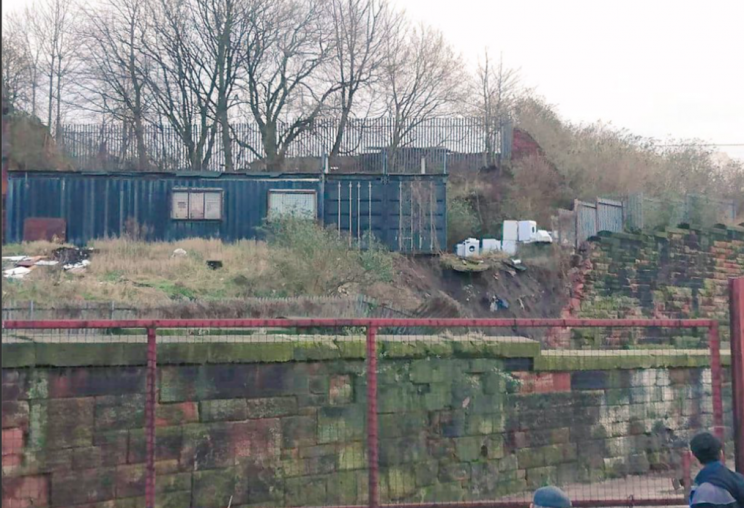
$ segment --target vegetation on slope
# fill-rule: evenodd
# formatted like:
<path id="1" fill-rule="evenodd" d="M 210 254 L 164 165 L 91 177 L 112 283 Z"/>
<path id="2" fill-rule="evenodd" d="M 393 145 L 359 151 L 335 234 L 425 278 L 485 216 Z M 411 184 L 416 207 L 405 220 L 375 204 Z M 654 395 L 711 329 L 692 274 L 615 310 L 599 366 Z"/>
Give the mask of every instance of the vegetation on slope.
<path id="1" fill-rule="evenodd" d="M 603 123 L 585 125 L 568 123 L 556 113 L 555 108 L 536 96 L 526 95 L 515 101 L 510 113 L 515 120 L 516 127 L 529 134 L 540 147 L 539 153 L 514 154 L 514 160 L 498 169 L 490 168 L 476 172 L 452 174 L 449 188 L 449 246 L 469 236 L 500 236 L 502 220 L 524 218 L 536 219 L 541 227 L 550 228 L 550 220 L 558 208 L 570 208 L 574 199 L 593 199 L 597 197 L 623 197 L 641 192 L 660 201 L 659 209 L 669 211 L 676 201 L 690 195 L 703 196 L 708 199 L 730 199 L 736 202 L 740 216 L 735 222 L 741 222 L 744 216 L 744 163 L 724 158 L 700 142 L 686 142 L 676 146 L 663 145 L 652 139 L 644 138 Z M 700 216 L 711 215 L 700 209 Z M 699 208 L 707 205 L 695 203 Z"/>

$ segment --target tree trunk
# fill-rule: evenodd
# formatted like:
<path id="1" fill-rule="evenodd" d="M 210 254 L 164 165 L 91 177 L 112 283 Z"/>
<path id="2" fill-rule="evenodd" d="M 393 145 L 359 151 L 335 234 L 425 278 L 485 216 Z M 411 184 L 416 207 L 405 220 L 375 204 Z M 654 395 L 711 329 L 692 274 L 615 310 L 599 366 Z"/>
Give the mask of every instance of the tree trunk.
<path id="1" fill-rule="evenodd" d="M 36 105 L 37 89 L 37 72 L 34 68 L 32 75 L 32 100 L 31 111 L 32 117 L 36 117 L 37 109 Z"/>
<path id="2" fill-rule="evenodd" d="M 338 156 L 340 152 L 340 148 L 343 141 L 343 137 L 348 120 L 349 114 L 349 108 L 344 107 L 339 121 L 335 139 L 330 155 L 331 156 Z"/>
<path id="3" fill-rule="evenodd" d="M 47 126 L 51 133 L 52 123 L 53 104 L 54 76 L 54 63 L 52 59 L 52 63 L 50 67 L 49 78 L 49 84 L 48 107 L 48 117 Z"/>
<path id="4" fill-rule="evenodd" d="M 56 115 L 55 136 L 58 146 L 60 145 L 61 141 L 61 77 L 62 73 L 61 70 L 62 56 L 58 54 L 57 88 L 57 108 Z"/>
<path id="5" fill-rule="evenodd" d="M 190 124 L 185 124 L 185 129 L 180 134 L 186 148 L 189 162 L 190 170 L 195 171 L 199 171 L 200 169 L 198 162 L 199 155 L 197 152 L 196 146 L 193 140 L 193 131 Z"/>
<path id="6" fill-rule="evenodd" d="M 392 173 L 397 172 L 398 156 L 398 149 L 401 142 L 402 135 L 401 132 L 401 120 L 396 120 L 396 124 L 394 128 L 393 137 L 390 146 L 388 147 L 387 162 L 387 172 Z"/>
<path id="7" fill-rule="evenodd" d="M 225 162 L 225 171 L 230 172 L 234 171 L 232 153 L 230 129 L 226 105 L 225 103 L 225 107 L 220 109 L 219 121 L 222 132 L 221 133 Z"/>
<path id="8" fill-rule="evenodd" d="M 134 117 L 134 126 L 137 149 L 139 171 L 147 171 L 149 168 L 149 164 L 144 137 L 145 135 L 141 113 L 136 113 Z"/>
<path id="9" fill-rule="evenodd" d="M 227 17 L 226 24 L 219 44 L 217 58 L 218 62 L 217 73 L 218 84 L 217 89 L 218 94 L 217 103 L 217 121 L 221 129 L 221 140 L 223 148 L 225 165 L 224 171 L 231 173 L 234 169 L 233 165 L 232 150 L 228 112 L 228 86 L 226 72 L 227 63 L 226 53 L 231 41 L 232 19 L 231 13 Z"/>
<path id="10" fill-rule="evenodd" d="M 135 42 L 133 27 L 130 31 L 130 41 L 129 62 L 128 68 L 134 91 L 134 102 L 133 119 L 137 151 L 138 167 L 140 171 L 145 171 L 149 170 L 149 160 L 147 154 L 147 148 L 145 142 L 145 134 L 142 104 L 142 90 L 143 86 L 140 81 L 136 63 L 136 57 L 134 52 Z"/>
<path id="11" fill-rule="evenodd" d="M 277 146 L 277 127 L 276 122 L 267 122 L 262 131 L 262 138 L 265 155 L 266 165 L 267 171 L 271 172 L 280 171 L 281 169 L 283 157 L 278 153 Z"/>

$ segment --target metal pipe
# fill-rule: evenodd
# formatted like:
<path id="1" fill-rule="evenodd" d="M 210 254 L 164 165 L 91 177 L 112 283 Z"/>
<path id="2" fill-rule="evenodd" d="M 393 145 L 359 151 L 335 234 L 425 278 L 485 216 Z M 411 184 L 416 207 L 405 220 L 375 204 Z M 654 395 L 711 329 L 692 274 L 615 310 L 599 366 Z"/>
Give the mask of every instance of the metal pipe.
<path id="1" fill-rule="evenodd" d="M 300 319 L 149 319 L 127 320 L 8 320 L 5 324 L 6 329 L 29 329 L 122 328 L 218 328 L 293 327 L 297 328 L 320 327 L 393 327 L 474 328 L 507 328 L 516 327 L 537 328 L 544 327 L 575 328 L 612 327 L 622 328 L 637 327 L 690 328 L 715 328 L 717 333 L 717 322 L 707 319 L 584 319 L 568 318 L 564 319 L 544 318 L 535 319 L 529 318 L 482 319 L 452 318 L 437 319 L 433 318 L 302 318 Z"/>
<path id="2" fill-rule="evenodd" d="M 353 209 L 352 211 L 353 203 L 353 191 L 352 182 L 349 182 L 349 238 L 348 243 L 349 241 L 349 247 L 353 246 L 352 245 L 353 229 Z"/>
<path id="3" fill-rule="evenodd" d="M 366 346 L 367 354 L 367 441 L 368 467 L 368 508 L 379 508 L 379 463 L 377 401 L 378 394 L 377 385 L 377 354 L 376 341 L 377 329 L 371 325 L 367 330 Z"/>
<path id="4" fill-rule="evenodd" d="M 744 277 L 735 279 L 731 279 L 729 285 L 730 289 L 731 363 L 733 398 L 733 424 L 735 465 L 738 472 L 744 473 Z"/>
<path id="5" fill-rule="evenodd" d="M 708 332 L 711 361 L 711 373 L 713 413 L 714 433 L 722 442 L 725 442 L 725 433 L 723 415 L 722 382 L 722 374 L 720 345 L 720 341 L 718 327 L 718 323 L 714 321 L 709 328 Z"/>
<path id="6" fill-rule="evenodd" d="M 154 326 L 147 329 L 147 366 L 145 420 L 146 427 L 145 431 L 146 437 L 146 467 L 145 490 L 145 503 L 147 508 L 155 508 L 155 421 L 156 399 L 157 357 L 156 330 Z"/>
<path id="7" fill-rule="evenodd" d="M 436 227 L 434 215 L 434 211 L 436 206 L 436 187 L 433 181 L 430 184 L 429 195 L 430 199 L 429 208 L 429 218 L 430 240 L 430 251 L 434 252 L 434 242 L 436 235 Z"/>
<path id="8" fill-rule="evenodd" d="M 402 216 L 403 212 L 402 191 L 402 181 L 398 181 L 398 185 L 399 194 L 398 209 L 398 248 L 399 252 L 402 251 L 402 246 L 403 236 L 402 232 L 403 228 L 402 227 L 403 221 Z"/>
<path id="9" fill-rule="evenodd" d="M 6 222 L 7 212 L 6 207 L 7 193 L 9 192 L 8 167 L 10 156 L 11 145 L 8 127 L 7 116 L 9 112 L 9 105 L 4 95 L 2 98 L 2 183 L 2 237 L 1 241 L 5 245 L 6 235 Z"/>
<path id="10" fill-rule="evenodd" d="M 410 252 L 413 253 L 414 251 L 414 212 L 413 189 L 413 181 L 409 185 L 409 198 L 410 198 L 409 202 L 410 232 L 410 248 L 411 248 Z"/>
<path id="11" fill-rule="evenodd" d="M 361 245 L 361 224 L 360 220 L 361 214 L 361 183 L 357 181 L 357 245 L 360 249 Z"/>
<path id="12" fill-rule="evenodd" d="M 337 193 L 338 199 L 338 216 L 337 221 L 338 233 L 340 237 L 341 231 L 341 184 L 342 183 L 338 182 L 338 195 Z"/>

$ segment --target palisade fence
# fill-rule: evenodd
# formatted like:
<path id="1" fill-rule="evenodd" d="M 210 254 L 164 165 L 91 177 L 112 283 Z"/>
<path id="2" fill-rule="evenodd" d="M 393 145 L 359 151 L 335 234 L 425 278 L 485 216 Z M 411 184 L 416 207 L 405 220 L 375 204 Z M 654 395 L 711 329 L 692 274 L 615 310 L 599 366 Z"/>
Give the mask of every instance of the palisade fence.
<path id="1" fill-rule="evenodd" d="M 723 200 L 695 194 L 690 194 L 679 199 L 669 198 L 671 199 L 654 198 L 640 193 L 627 197 L 624 201 L 627 228 L 631 230 L 651 230 L 671 226 L 673 227 L 683 223 L 709 227 L 717 223 L 723 223 L 735 220 L 738 212 L 735 200 Z"/>
<path id="2" fill-rule="evenodd" d="M 395 124 L 392 118 L 351 119 L 345 129 L 343 141 L 339 154 L 327 160 L 327 156 L 332 150 L 338 126 L 338 119 L 317 119 L 288 145 L 279 169 L 286 172 L 320 172 L 327 164 L 329 171 L 381 173 L 446 173 L 447 166 L 479 169 L 486 163 L 486 131 L 483 119 L 474 117 L 446 117 L 425 119 L 405 128 L 397 150 L 390 150 Z M 62 127 L 61 148 L 78 170 L 139 171 L 136 141 L 133 126 L 119 123 L 82 125 L 70 124 Z M 190 157 L 188 148 L 174 128 L 149 124 L 145 129 L 144 139 L 151 170 L 164 171 L 225 171 L 225 154 L 223 149 L 221 127 L 211 127 L 201 149 L 202 157 Z M 266 171 L 266 166 L 261 134 L 257 124 L 239 123 L 231 126 L 231 147 L 234 171 Z M 509 156 L 511 125 L 489 130 L 494 138 L 490 144 L 493 156 Z M 279 123 L 277 138 L 281 140 L 289 133 L 289 124 Z M 196 146 L 201 135 L 201 128 L 195 125 L 191 138 Z"/>

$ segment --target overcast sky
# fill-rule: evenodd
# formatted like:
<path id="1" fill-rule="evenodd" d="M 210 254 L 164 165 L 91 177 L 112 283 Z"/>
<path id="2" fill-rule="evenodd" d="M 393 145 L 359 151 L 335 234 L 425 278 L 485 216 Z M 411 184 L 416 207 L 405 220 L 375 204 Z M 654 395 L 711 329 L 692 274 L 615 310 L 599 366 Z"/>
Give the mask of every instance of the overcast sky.
<path id="1" fill-rule="evenodd" d="M 473 67 L 487 46 L 495 57 L 501 52 L 508 66 L 520 68 L 525 83 L 557 107 L 564 118 L 578 122 L 606 121 L 639 134 L 664 140 L 698 138 L 710 143 L 744 145 L 744 0 L 395 0 L 414 20 L 426 22 L 440 28 Z M 31 0 L 2 0 L 3 9 L 23 7 Z M 719 148 L 732 156 L 744 159 L 744 147 L 723 147 Z"/>
<path id="2" fill-rule="evenodd" d="M 744 0 L 396 0 L 415 19 L 425 21 L 440 28 L 469 61 L 475 63 L 486 47 L 496 56 L 500 51 L 509 65 L 520 68 L 525 82 L 558 108 L 564 118 L 579 122 L 606 121 L 639 134 L 665 140 L 669 138 L 699 138 L 711 143 L 744 144 Z M 744 159 L 744 147 L 720 147 L 731 155 Z"/>

